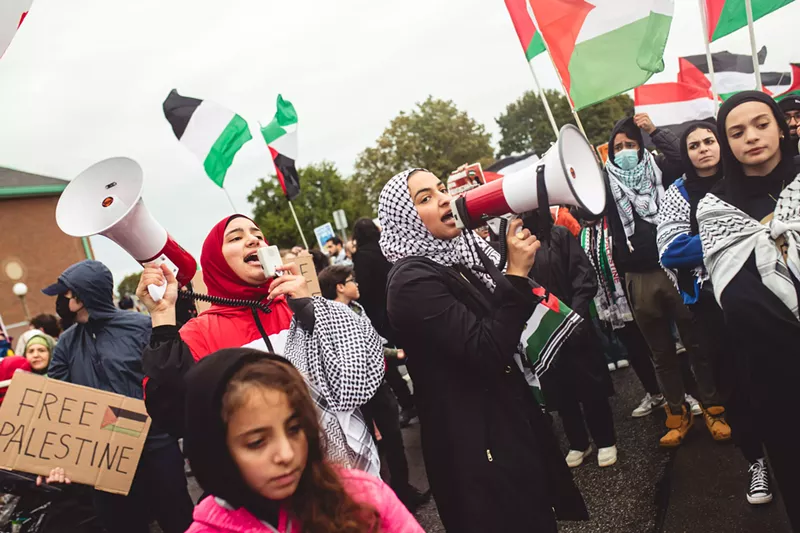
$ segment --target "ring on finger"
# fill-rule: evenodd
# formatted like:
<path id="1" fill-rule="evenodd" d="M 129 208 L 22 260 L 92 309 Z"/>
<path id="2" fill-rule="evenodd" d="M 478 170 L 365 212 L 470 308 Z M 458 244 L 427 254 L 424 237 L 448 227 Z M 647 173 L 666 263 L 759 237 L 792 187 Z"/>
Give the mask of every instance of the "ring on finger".
<path id="1" fill-rule="evenodd" d="M 516 238 L 520 240 L 525 240 L 526 238 L 526 236 L 524 232 L 522 231 L 516 233 Z"/>

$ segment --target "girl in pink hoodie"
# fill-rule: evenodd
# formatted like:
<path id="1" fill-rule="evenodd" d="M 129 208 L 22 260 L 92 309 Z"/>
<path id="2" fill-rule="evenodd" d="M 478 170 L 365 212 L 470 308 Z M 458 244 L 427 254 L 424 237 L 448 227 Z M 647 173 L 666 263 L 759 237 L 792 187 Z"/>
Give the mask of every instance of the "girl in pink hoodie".
<path id="1" fill-rule="evenodd" d="M 325 461 L 323 436 L 314 404 L 301 375 L 289 362 L 278 356 L 253 349 L 233 348 L 220 351 L 201 360 L 186 374 L 186 431 L 184 448 L 199 483 L 210 494 L 194 510 L 194 522 L 187 533 L 310 533 L 423 533 L 422 529 L 389 487 L 380 480 L 361 471 L 343 469 Z"/>

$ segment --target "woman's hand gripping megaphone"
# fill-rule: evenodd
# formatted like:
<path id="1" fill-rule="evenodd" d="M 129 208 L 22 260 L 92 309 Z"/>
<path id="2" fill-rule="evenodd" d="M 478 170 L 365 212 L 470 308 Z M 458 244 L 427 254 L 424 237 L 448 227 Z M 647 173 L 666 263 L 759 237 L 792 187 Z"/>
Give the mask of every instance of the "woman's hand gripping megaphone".
<path id="1" fill-rule="evenodd" d="M 535 255 L 541 246 L 541 242 L 527 229 L 523 228 L 523 221 L 518 218 L 511 221 L 506 238 L 508 249 L 508 267 L 506 271 L 507 274 L 521 277 L 527 277 L 535 261 Z"/>
<path id="2" fill-rule="evenodd" d="M 154 326 L 160 325 L 175 324 L 175 309 L 178 296 L 179 285 L 175 276 L 167 264 L 158 265 L 150 264 L 145 266 L 136 291 L 137 298 L 144 303 L 152 318 Z M 149 286 L 165 287 L 164 295 L 158 300 L 154 299 Z"/>

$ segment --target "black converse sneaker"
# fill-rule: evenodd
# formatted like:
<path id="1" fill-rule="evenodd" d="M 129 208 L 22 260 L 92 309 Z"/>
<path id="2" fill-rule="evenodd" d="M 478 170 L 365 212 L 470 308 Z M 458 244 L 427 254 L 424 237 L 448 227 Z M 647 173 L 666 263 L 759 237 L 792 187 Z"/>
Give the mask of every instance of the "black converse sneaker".
<path id="1" fill-rule="evenodd" d="M 773 497 L 769 487 L 769 472 L 764 458 L 757 461 L 750 466 L 751 479 L 747 495 L 748 502 L 753 505 L 765 504 L 771 502 Z"/>

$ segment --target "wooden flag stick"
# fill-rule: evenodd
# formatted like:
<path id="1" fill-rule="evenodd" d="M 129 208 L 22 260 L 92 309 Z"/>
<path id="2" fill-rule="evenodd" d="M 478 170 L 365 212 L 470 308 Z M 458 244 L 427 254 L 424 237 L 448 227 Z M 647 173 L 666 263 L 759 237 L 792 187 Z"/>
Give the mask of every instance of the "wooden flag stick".
<path id="1" fill-rule="evenodd" d="M 302 239 L 304 246 L 306 250 L 310 250 L 305 236 L 303 232 L 294 208 L 292 202 L 287 199 L 290 209 L 296 223 L 297 227 Z"/>

